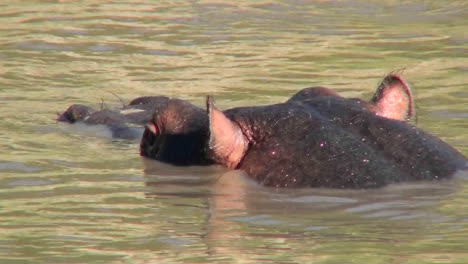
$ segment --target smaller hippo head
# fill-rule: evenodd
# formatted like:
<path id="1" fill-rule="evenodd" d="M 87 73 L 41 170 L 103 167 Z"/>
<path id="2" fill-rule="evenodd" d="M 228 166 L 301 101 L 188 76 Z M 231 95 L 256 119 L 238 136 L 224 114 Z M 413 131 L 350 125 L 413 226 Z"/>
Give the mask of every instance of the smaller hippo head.
<path id="1" fill-rule="evenodd" d="M 67 110 L 62 113 L 57 113 L 57 118 L 55 119 L 59 122 L 73 123 L 81 121 L 83 121 L 91 115 L 91 114 L 96 111 L 92 108 L 88 106 L 79 104 L 72 104 Z"/>
<path id="2" fill-rule="evenodd" d="M 180 99 L 163 97 L 143 97 L 133 102 L 133 103 L 144 107 L 151 106 L 153 110 L 151 120 L 147 123 L 140 145 L 140 154 L 150 158 L 176 165 L 200 165 L 211 164 L 210 160 L 206 158 L 205 151 L 206 141 L 208 137 L 208 120 L 206 112 L 202 109 L 186 101 Z"/>

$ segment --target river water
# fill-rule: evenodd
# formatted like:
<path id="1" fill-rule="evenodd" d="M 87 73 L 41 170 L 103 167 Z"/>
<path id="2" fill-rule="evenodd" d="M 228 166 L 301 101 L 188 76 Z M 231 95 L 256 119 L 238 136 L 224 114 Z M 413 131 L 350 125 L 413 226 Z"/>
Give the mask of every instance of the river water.
<path id="1" fill-rule="evenodd" d="M 206 94 L 213 94 L 220 108 L 281 102 L 300 88 L 317 85 L 331 87 L 347 97 L 370 98 L 377 84 L 386 73 L 397 70 L 413 85 L 417 99 L 418 126 L 440 137 L 468 155 L 468 86 L 467 1 L 371 1 L 349 0 L 310 1 L 300 0 L 223 1 L 219 0 L 175 1 L 0 1 L 0 263 L 468 263 L 468 172 L 462 172 L 453 180 L 437 183 L 407 183 L 376 190 L 278 189 L 261 187 L 250 181 L 242 173 L 215 167 L 178 168 L 139 158 L 137 142 L 111 139 L 104 129 L 55 124 L 55 114 L 75 102 L 94 106 L 119 107 L 119 101 L 112 93 L 118 94 L 124 101 L 143 95 L 163 95 L 179 97 L 202 105 Z"/>

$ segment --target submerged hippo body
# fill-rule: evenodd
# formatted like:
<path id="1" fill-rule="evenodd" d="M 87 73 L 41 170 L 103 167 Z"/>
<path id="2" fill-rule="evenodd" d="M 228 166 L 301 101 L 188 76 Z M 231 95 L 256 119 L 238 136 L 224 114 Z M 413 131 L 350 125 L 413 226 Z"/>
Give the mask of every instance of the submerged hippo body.
<path id="1" fill-rule="evenodd" d="M 257 107 L 241 107 L 221 111 L 216 108 L 210 98 L 207 103 L 207 115 L 198 107 L 188 104 L 183 107 L 176 104 L 170 104 L 165 107 L 159 107 L 145 131 L 141 142 L 140 151 L 143 156 L 178 165 L 187 165 L 220 164 L 228 168 L 244 170 L 251 178 L 266 186 L 291 187 L 372 188 L 395 182 L 421 180 L 432 180 L 452 176 L 456 170 L 466 168 L 466 157 L 439 139 L 426 133 L 407 122 L 414 114 L 411 92 L 407 84 L 397 75 L 389 75 L 384 80 L 370 102 L 357 99 L 342 98 L 333 91 L 323 87 L 307 88 L 300 91 L 284 103 Z"/>

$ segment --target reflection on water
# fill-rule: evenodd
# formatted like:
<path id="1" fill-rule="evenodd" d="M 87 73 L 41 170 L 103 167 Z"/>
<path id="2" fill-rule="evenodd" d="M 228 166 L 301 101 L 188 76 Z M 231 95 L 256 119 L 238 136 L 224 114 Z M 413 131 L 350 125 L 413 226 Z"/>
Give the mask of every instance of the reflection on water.
<path id="1" fill-rule="evenodd" d="M 463 171 L 456 179 L 438 183 L 399 184 L 376 190 L 354 191 L 322 189 L 302 189 L 286 190 L 261 187 L 247 179 L 241 172 L 228 171 L 218 167 L 197 167 L 179 168 L 139 158 L 137 142 L 111 139 L 107 129 L 54 124 L 55 113 L 74 103 L 86 103 L 98 109 L 102 99 L 107 107 L 119 107 L 120 103 L 110 92 L 117 94 L 126 101 L 139 96 L 159 94 L 184 98 L 202 106 L 205 94 L 213 94 L 221 108 L 253 104 L 265 104 L 283 101 L 300 88 L 318 85 L 334 88 L 345 96 L 369 98 L 382 76 L 391 71 L 404 68 L 404 76 L 413 84 L 418 104 L 418 125 L 443 138 L 468 155 L 466 56 L 467 1 L 303 1 L 297 0 L 233 1 L 204 0 L 183 2 L 159 1 L 110 2 L 94 1 L 4 1 L 0 3 L 0 207 L 0 263 L 397 263 L 468 263 L 466 248 L 468 233 L 468 173 Z"/>
<path id="2" fill-rule="evenodd" d="M 207 180 L 206 172 L 199 171 L 200 175 L 170 177 L 166 173 L 162 179 L 147 183 L 152 188 L 148 197 L 158 201 L 164 199 L 190 210 L 202 207 L 205 214 L 205 221 L 200 224 L 203 231 L 195 240 L 208 250 L 210 260 L 243 261 L 254 263 L 258 261 L 294 261 L 308 263 L 308 258 L 343 261 L 351 256 L 359 260 L 363 253 L 370 254 L 380 261 L 387 261 L 393 259 L 393 253 L 408 259 L 419 259 L 418 250 L 431 251 L 441 247 L 439 243 L 445 239 L 461 243 L 465 240 L 459 236 L 458 232 L 463 232 L 466 215 L 463 211 L 449 213 L 444 208 L 447 201 L 461 195 L 460 185 L 465 182 L 450 181 L 439 183 L 426 183 L 395 185 L 379 190 L 354 191 L 321 189 L 287 189 L 281 190 L 262 187 L 248 180 L 240 172 L 226 171 L 212 172 Z M 194 205 L 170 200 L 176 197 L 190 198 L 191 203 L 200 198 L 208 204 Z M 454 230 L 432 230 L 441 223 L 453 226 Z M 428 239 L 435 239 L 438 243 L 426 245 Z M 158 173 L 148 169 L 146 174 L 153 175 Z M 178 217 L 177 213 L 167 217 Z M 177 237 L 188 236 L 177 233 Z M 443 253 L 437 257 L 446 257 Z"/>

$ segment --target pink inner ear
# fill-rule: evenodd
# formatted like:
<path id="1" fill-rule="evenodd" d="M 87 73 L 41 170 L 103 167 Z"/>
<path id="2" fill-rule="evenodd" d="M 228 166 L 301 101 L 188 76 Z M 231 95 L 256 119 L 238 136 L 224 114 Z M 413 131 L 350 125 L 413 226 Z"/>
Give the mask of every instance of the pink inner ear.
<path id="1" fill-rule="evenodd" d="M 146 127 L 149 130 L 155 135 L 158 135 L 158 130 L 157 125 L 153 122 L 151 122 L 147 124 Z"/>
<path id="2" fill-rule="evenodd" d="M 379 108 L 378 114 L 385 117 L 393 119 L 402 120 L 407 119 L 408 111 L 408 107 L 409 101 L 407 96 L 402 96 L 401 92 L 397 89 L 389 89 L 382 92 L 384 93 L 382 98 L 377 104 L 378 110 Z"/>
<path id="3" fill-rule="evenodd" d="M 399 120 L 406 120 L 412 117 L 414 114 L 412 98 L 412 94 L 410 89 L 407 83 L 400 77 L 396 75 L 392 74 L 384 79 L 378 88 L 376 93 L 372 101 L 375 105 L 377 107 L 376 114 L 388 118 Z"/>

